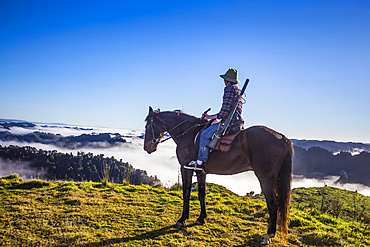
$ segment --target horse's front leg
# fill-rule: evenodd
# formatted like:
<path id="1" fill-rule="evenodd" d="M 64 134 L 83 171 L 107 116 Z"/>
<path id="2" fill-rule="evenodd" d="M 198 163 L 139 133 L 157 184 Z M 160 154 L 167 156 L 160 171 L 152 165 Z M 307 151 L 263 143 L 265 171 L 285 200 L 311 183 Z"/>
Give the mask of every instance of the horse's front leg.
<path id="1" fill-rule="evenodd" d="M 189 218 L 189 204 L 191 191 L 192 181 L 193 170 L 184 169 L 183 165 L 182 167 L 181 165 L 182 184 L 183 194 L 183 209 L 181 218 L 179 219 L 175 225 L 177 227 L 182 227 L 185 225 L 185 221 Z"/>
<path id="2" fill-rule="evenodd" d="M 197 174 L 198 190 L 198 197 L 200 202 L 201 208 L 201 212 L 199 217 L 195 223 L 195 224 L 199 225 L 203 225 L 205 222 L 205 220 L 203 220 L 207 217 L 205 201 L 206 191 L 206 174 L 202 172 L 198 172 Z"/>

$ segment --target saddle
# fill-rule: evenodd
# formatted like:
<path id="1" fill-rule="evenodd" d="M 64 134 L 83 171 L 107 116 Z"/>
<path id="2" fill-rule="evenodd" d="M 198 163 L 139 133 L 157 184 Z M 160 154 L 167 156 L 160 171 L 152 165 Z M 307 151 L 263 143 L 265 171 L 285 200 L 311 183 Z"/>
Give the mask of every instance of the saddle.
<path id="1" fill-rule="evenodd" d="M 221 137 L 220 141 L 219 141 L 214 150 L 220 151 L 223 152 L 229 152 L 231 148 L 233 142 L 236 136 L 243 130 L 244 130 L 244 121 L 242 120 L 236 120 L 230 127 L 227 134 Z M 209 122 L 198 134 L 196 138 L 196 143 L 199 144 L 199 142 L 200 136 L 203 131 L 210 126 L 212 121 L 209 121 Z"/>

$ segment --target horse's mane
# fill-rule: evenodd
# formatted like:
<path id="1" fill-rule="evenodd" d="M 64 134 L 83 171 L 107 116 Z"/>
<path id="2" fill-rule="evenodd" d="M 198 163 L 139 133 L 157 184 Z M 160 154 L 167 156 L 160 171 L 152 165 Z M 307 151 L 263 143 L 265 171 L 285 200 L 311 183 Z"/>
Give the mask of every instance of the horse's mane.
<path id="1" fill-rule="evenodd" d="M 179 115 L 187 116 L 190 117 L 194 118 L 198 118 L 198 117 L 185 113 L 181 110 L 173 110 L 175 111 L 171 111 Z M 170 110 L 169 112 L 171 112 Z"/>
<path id="2" fill-rule="evenodd" d="M 161 111 L 158 109 L 159 110 L 155 110 L 154 113 L 157 114 L 174 115 L 175 115 L 191 118 L 196 119 L 200 119 L 200 118 L 183 112 L 182 110 L 166 111 Z M 146 121 L 148 120 L 148 116 L 145 120 Z"/>
<path id="3" fill-rule="evenodd" d="M 185 113 L 181 110 L 175 110 L 173 111 L 168 111 L 158 112 L 159 114 L 170 115 L 176 115 L 186 118 L 190 118 L 196 120 L 194 119 L 199 119 L 201 118 Z"/>

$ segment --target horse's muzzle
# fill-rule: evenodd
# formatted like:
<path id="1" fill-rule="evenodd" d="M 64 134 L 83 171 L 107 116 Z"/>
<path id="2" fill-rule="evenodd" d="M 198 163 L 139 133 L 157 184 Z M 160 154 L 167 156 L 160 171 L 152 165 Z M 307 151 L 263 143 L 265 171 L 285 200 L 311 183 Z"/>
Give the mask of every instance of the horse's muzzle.
<path id="1" fill-rule="evenodd" d="M 147 147 L 148 146 L 144 146 L 144 150 L 149 154 L 150 154 L 156 151 L 157 149 L 156 145 L 150 145 Z"/>

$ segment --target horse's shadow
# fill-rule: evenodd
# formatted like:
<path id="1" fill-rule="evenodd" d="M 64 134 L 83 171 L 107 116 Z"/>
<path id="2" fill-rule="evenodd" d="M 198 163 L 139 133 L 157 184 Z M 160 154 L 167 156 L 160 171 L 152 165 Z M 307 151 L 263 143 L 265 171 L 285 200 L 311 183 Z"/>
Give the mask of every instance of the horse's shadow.
<path id="1" fill-rule="evenodd" d="M 124 243 L 136 240 L 154 239 L 160 236 L 161 236 L 178 232 L 182 232 L 185 236 L 186 235 L 190 234 L 186 231 L 186 229 L 194 226 L 197 224 L 191 224 L 180 228 L 176 227 L 173 225 L 167 226 L 159 229 L 133 236 L 129 237 L 119 238 L 115 238 L 104 240 L 100 242 L 90 243 L 78 245 L 79 247 L 102 246 L 106 246 L 111 244 L 115 244 Z"/>

